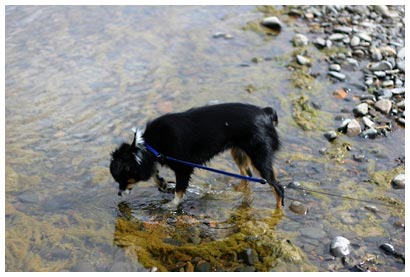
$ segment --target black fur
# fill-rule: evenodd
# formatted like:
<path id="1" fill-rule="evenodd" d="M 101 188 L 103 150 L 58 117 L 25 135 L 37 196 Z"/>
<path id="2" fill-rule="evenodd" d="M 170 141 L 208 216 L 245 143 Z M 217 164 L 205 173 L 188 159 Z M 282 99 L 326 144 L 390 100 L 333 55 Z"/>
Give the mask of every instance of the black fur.
<path id="1" fill-rule="evenodd" d="M 275 152 L 280 148 L 280 142 L 275 127 L 278 123 L 277 114 L 272 108 L 268 107 L 263 109 L 253 105 L 236 103 L 222 104 L 195 108 L 179 113 L 166 114 L 148 123 L 143 136 L 144 141 L 164 155 L 199 164 L 204 164 L 219 153 L 231 148 L 240 149 L 249 157 L 253 165 L 275 190 L 277 196 L 283 199 L 283 189 L 275 178 L 272 166 Z M 135 137 L 132 145 L 124 143 L 112 153 L 112 159 L 110 167 L 111 174 L 119 184 L 121 190 L 125 190 L 129 183 L 147 180 L 155 174 L 156 162 L 164 163 L 176 173 L 176 192 L 185 192 L 194 168 L 170 161 L 157 161 L 155 156 L 142 145 L 137 143 Z M 141 157 L 139 164 L 135 156 Z"/>

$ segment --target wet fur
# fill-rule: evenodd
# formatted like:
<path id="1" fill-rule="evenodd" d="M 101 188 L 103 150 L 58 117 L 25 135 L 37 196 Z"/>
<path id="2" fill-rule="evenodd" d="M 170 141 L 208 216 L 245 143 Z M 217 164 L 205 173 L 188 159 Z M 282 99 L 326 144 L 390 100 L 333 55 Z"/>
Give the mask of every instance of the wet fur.
<path id="1" fill-rule="evenodd" d="M 195 108 L 179 113 L 172 113 L 164 115 L 148 123 L 144 132 L 139 134 L 135 133 L 134 140 L 131 144 L 124 143 L 112 153 L 112 158 L 110 166 L 110 170 L 113 177 L 119 184 L 120 191 L 130 190 L 137 181 L 145 181 L 154 176 L 159 187 L 164 185 L 163 179 L 158 175 L 157 164 L 166 165 L 174 171 L 176 177 L 175 204 L 179 204 L 188 185 L 193 168 L 170 161 L 158 161 L 154 155 L 145 148 L 143 142 L 147 142 L 155 149 L 164 155 L 191 162 L 201 164 L 206 163 L 216 155 L 231 148 L 231 153 L 240 170 L 241 175 L 252 175 L 251 166 L 255 169 L 262 178 L 266 179 L 273 189 L 279 209 L 283 204 L 283 189 L 276 180 L 272 165 L 275 152 L 280 148 L 280 142 L 275 127 L 278 122 L 276 113 L 271 107 L 263 108 L 247 104 L 233 103 L 222 104 Z"/>

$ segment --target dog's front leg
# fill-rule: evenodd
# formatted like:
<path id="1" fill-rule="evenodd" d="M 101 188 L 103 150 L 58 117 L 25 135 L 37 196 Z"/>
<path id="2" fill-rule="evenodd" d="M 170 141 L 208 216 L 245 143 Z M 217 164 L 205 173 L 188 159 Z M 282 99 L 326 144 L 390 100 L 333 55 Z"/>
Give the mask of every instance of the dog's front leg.
<path id="1" fill-rule="evenodd" d="M 175 195 L 173 200 L 166 204 L 166 207 L 170 209 L 175 209 L 182 203 L 187 186 L 188 187 L 190 176 L 192 172 L 193 171 L 188 171 L 190 172 L 175 172 L 176 176 L 176 182 Z"/>

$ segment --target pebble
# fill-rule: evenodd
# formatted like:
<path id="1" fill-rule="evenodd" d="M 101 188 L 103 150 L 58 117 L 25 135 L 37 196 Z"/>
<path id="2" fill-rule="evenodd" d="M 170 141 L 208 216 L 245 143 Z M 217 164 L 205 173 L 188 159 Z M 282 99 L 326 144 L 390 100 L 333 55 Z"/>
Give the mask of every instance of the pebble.
<path id="1" fill-rule="evenodd" d="M 320 49 L 325 48 L 327 44 L 326 45 L 326 40 L 322 39 L 324 38 L 319 37 L 318 36 L 314 42 L 314 45 L 318 48 Z"/>
<path id="2" fill-rule="evenodd" d="M 393 245 L 392 245 L 388 243 L 384 243 L 380 245 L 379 248 L 383 250 L 386 254 L 391 255 L 395 255 L 396 253 L 396 252 Z"/>
<path id="3" fill-rule="evenodd" d="M 385 80 L 387 81 L 383 81 L 382 86 L 382 87 L 386 88 L 387 87 L 394 87 L 394 81 L 392 80 Z"/>
<path id="4" fill-rule="evenodd" d="M 385 46 L 381 48 L 380 49 L 380 50 L 383 56 L 386 57 L 395 57 L 397 55 L 396 51 L 393 47 L 389 46 Z"/>
<path id="5" fill-rule="evenodd" d="M 276 16 L 271 16 L 273 17 L 267 17 L 262 20 L 261 24 L 266 27 L 275 31 L 281 31 L 282 27 L 282 23 L 281 22 Z"/>
<path id="6" fill-rule="evenodd" d="M 329 66 L 329 70 L 331 71 L 334 71 L 339 72 L 341 70 L 341 66 L 338 64 L 332 64 Z"/>
<path id="7" fill-rule="evenodd" d="M 361 132 L 361 127 L 359 122 L 355 119 L 353 119 L 347 124 L 346 133 L 347 135 L 352 137 L 353 136 L 359 135 Z"/>
<path id="8" fill-rule="evenodd" d="M 334 71 L 329 71 L 329 73 L 328 74 L 333 77 L 341 81 L 345 80 L 346 79 L 346 75 L 342 73 Z"/>
<path id="9" fill-rule="evenodd" d="M 195 267 L 195 271 L 198 272 L 210 272 L 211 270 L 211 266 L 209 262 L 202 260 L 200 260 Z"/>
<path id="10" fill-rule="evenodd" d="M 373 138 L 377 136 L 378 135 L 378 131 L 374 128 L 370 128 L 366 130 L 361 133 L 360 135 L 365 138 Z"/>
<path id="11" fill-rule="evenodd" d="M 311 64 L 311 63 L 310 59 L 307 58 L 301 55 L 297 55 L 296 58 L 297 62 L 301 65 L 305 65 L 310 66 Z"/>
<path id="12" fill-rule="evenodd" d="M 405 189 L 405 174 L 400 174 L 398 175 L 393 179 L 391 183 L 393 188 L 396 189 Z"/>
<path id="13" fill-rule="evenodd" d="M 360 38 L 357 36 L 353 36 L 350 41 L 350 45 L 353 47 L 355 47 L 359 45 L 360 43 Z"/>
<path id="14" fill-rule="evenodd" d="M 380 71 L 391 70 L 393 67 L 391 63 L 385 60 L 380 62 L 374 63 L 370 63 L 368 66 L 368 68 L 372 71 Z"/>
<path id="15" fill-rule="evenodd" d="M 307 45 L 309 41 L 307 37 L 305 35 L 301 34 L 296 34 L 293 38 L 293 45 L 296 47 L 301 47 Z"/>
<path id="16" fill-rule="evenodd" d="M 375 106 L 375 108 L 385 114 L 389 114 L 390 111 L 392 107 L 392 102 L 388 99 L 381 99 L 377 101 L 374 106 Z"/>
<path id="17" fill-rule="evenodd" d="M 250 248 L 246 249 L 241 253 L 241 256 L 245 263 L 249 266 L 254 266 L 259 259 L 258 255 L 256 251 Z"/>
<path id="18" fill-rule="evenodd" d="M 338 41 L 343 39 L 347 36 L 345 34 L 335 33 L 329 36 L 329 40 L 334 41 Z"/>
<path id="19" fill-rule="evenodd" d="M 397 62 L 397 67 L 400 71 L 405 72 L 405 61 L 403 60 L 401 60 Z"/>
<path id="20" fill-rule="evenodd" d="M 400 49 L 397 54 L 397 58 L 401 60 L 403 60 L 405 57 L 405 47 L 404 47 Z"/>
<path id="21" fill-rule="evenodd" d="M 367 103 L 362 103 L 358 105 L 353 109 L 353 113 L 357 116 L 362 116 L 367 115 L 369 107 Z"/>
<path id="22" fill-rule="evenodd" d="M 365 41 L 370 42 L 372 41 L 372 38 L 367 33 L 361 32 L 362 33 L 358 33 L 357 36 L 361 39 Z"/>
<path id="23" fill-rule="evenodd" d="M 405 88 L 403 87 L 399 87 L 401 88 L 397 88 L 391 89 L 391 93 L 394 95 L 400 95 L 405 93 Z"/>
<path id="24" fill-rule="evenodd" d="M 358 162 L 361 162 L 365 161 L 365 157 L 366 158 L 364 154 L 354 154 L 353 157 L 354 160 Z"/>
<path id="25" fill-rule="evenodd" d="M 331 249 L 331 254 L 336 257 L 344 257 L 350 254 L 350 241 L 347 239 L 341 236 L 336 236 L 331 242 L 330 251 Z"/>
<path id="26" fill-rule="evenodd" d="M 292 201 L 291 205 L 289 207 L 290 210 L 295 213 L 301 215 L 306 215 L 308 211 L 307 207 L 302 204 L 301 202 L 297 201 Z"/>
<path id="27" fill-rule="evenodd" d="M 364 117 L 363 116 L 362 121 L 364 125 L 365 126 L 369 128 L 374 128 L 376 125 L 372 120 L 367 117 Z"/>
<path id="28" fill-rule="evenodd" d="M 330 141 L 330 142 L 336 139 L 337 137 L 337 133 L 335 131 L 331 130 L 332 131 L 329 131 L 325 133 L 324 132 L 324 137 Z"/>

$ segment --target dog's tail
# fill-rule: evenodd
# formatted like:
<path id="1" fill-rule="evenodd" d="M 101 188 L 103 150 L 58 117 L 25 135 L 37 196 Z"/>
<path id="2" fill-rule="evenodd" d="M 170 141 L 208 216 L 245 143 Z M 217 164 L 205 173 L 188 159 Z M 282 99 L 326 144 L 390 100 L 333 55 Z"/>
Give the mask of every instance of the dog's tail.
<path id="1" fill-rule="evenodd" d="M 266 115 L 268 115 L 275 127 L 276 126 L 278 125 L 278 119 L 276 111 L 272 108 L 271 107 L 267 107 L 262 110 L 264 111 Z"/>

